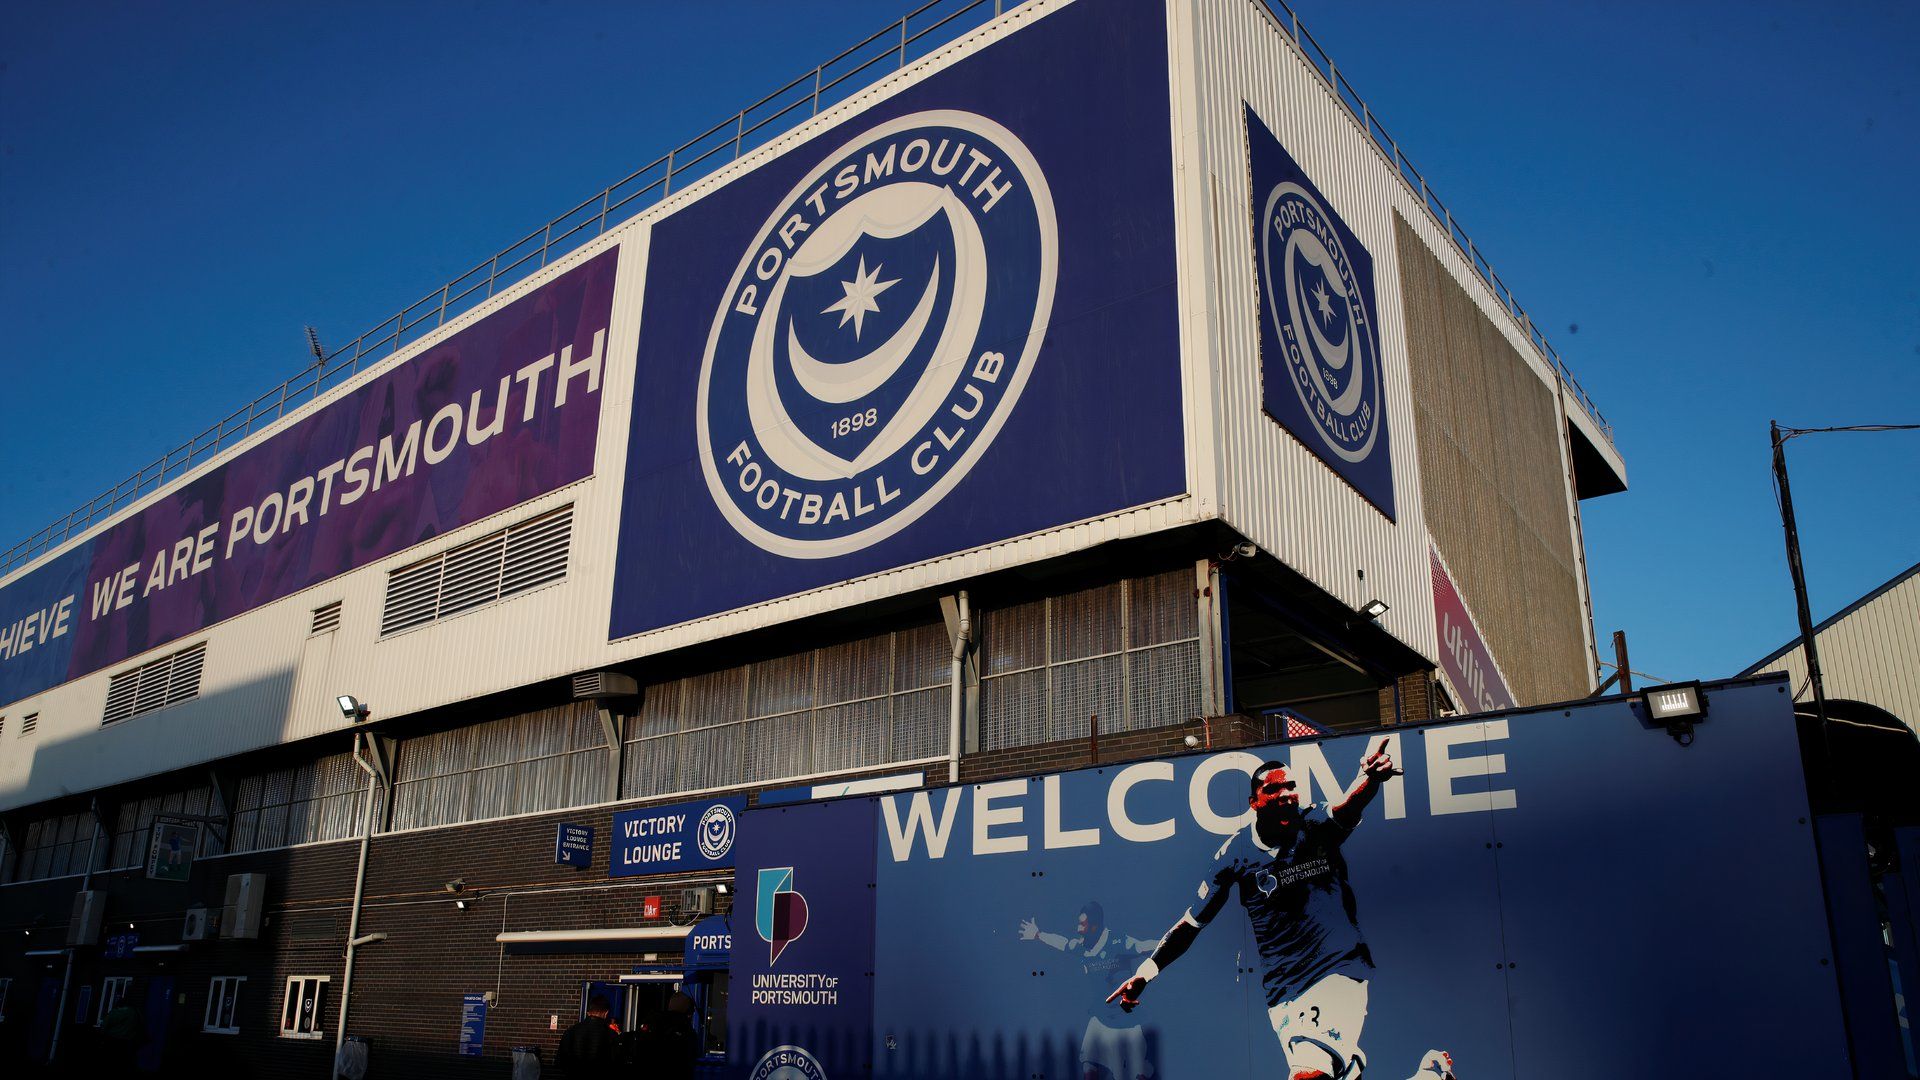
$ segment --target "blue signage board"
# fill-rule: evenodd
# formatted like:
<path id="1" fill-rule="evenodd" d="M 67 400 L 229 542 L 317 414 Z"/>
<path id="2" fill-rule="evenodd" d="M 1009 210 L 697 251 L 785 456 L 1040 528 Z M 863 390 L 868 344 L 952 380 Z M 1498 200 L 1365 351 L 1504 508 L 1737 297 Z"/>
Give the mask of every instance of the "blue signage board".
<path id="1" fill-rule="evenodd" d="M 457 1053 L 461 1056 L 478 1056 L 482 1055 L 488 1007 L 484 994 L 470 993 L 463 995 Z"/>
<path id="2" fill-rule="evenodd" d="M 686 940 L 684 966 L 687 971 L 723 971 L 729 969 L 733 938 L 729 917 L 717 915 L 701 920 L 692 927 Z"/>
<path id="3" fill-rule="evenodd" d="M 1253 215 L 1263 409 L 1392 521 L 1396 514 L 1372 256 L 1294 158 L 1250 108 L 1245 109 Z"/>
<path id="4" fill-rule="evenodd" d="M 140 943 L 140 936 L 136 931 L 109 937 L 105 939 L 102 955 L 104 959 L 127 959 L 133 955 L 133 951 Z"/>
<path id="5" fill-rule="evenodd" d="M 593 859 L 594 829 L 590 826 L 562 823 L 556 826 L 555 859 L 556 864 L 580 867 L 590 867 Z"/>
<path id="6" fill-rule="evenodd" d="M 1614 701 L 950 787 L 753 810 L 736 869 L 733 1040 L 748 1075 L 924 1078 L 1091 1074 L 1180 1078 L 1285 1075 L 1471 1076 L 1476 1078 L 1592 1075 L 1594 1061 L 1648 1062 L 1659 1076 L 1721 1076 L 1730 1048 L 1768 1031 L 1767 1057 L 1834 1080 L 1852 1075 L 1795 725 L 1784 679 L 1707 686 L 1708 717 L 1687 747 L 1646 721 L 1636 702 Z"/>
<path id="7" fill-rule="evenodd" d="M 874 1065 L 869 1035 L 874 1005 L 875 813 L 868 799 L 759 808 L 749 813 L 735 872 L 736 900 L 732 920 L 742 935 L 732 953 L 728 1015 L 730 1056 L 757 1078 L 866 1076 Z"/>
<path id="8" fill-rule="evenodd" d="M 721 869 L 734 865 L 734 848 L 746 802 L 742 796 L 616 812 L 613 816 L 609 869 L 611 876 L 633 876 L 657 873 Z"/>
<path id="9" fill-rule="evenodd" d="M 1185 494 L 1165 6 L 1154 0 L 1064 6 L 700 197 L 652 226 L 636 366 L 645 393 L 634 394 L 610 629 L 615 639 Z"/>

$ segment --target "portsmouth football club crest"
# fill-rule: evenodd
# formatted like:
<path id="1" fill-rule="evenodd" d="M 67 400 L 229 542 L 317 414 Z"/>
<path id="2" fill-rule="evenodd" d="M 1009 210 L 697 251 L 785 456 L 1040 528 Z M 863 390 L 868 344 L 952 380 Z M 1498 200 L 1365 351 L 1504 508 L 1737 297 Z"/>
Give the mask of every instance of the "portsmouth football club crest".
<path id="1" fill-rule="evenodd" d="M 1016 136 L 992 120 L 963 111 L 916 112 L 869 129 L 828 154 L 769 213 L 740 261 L 714 319 L 703 360 L 697 405 L 700 460 L 712 498 L 733 528 L 762 549 L 792 558 L 825 558 L 858 551 L 900 531 L 933 507 L 964 478 L 1016 407 L 1039 352 L 1053 299 L 1057 262 L 1056 218 L 1041 167 Z"/>
<path id="2" fill-rule="evenodd" d="M 804 1048 L 793 1045 L 781 1045 L 767 1052 L 756 1063 L 750 1074 L 750 1080 L 827 1080 L 827 1073 L 818 1060 Z"/>
<path id="3" fill-rule="evenodd" d="M 1255 255 L 1261 310 L 1263 406 L 1273 416 L 1387 516 L 1395 516 L 1371 256 L 1291 156 L 1249 109 L 1247 119 L 1255 232 Z"/>

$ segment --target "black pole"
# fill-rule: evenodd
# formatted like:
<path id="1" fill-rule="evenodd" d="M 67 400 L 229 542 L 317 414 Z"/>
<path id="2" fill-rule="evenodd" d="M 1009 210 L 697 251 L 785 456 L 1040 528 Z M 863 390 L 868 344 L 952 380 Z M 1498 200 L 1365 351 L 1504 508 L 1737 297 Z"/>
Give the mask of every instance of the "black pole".
<path id="1" fill-rule="evenodd" d="M 1791 496 L 1781 430 L 1776 421 L 1770 423 L 1773 455 L 1773 469 L 1778 489 L 1788 563 L 1795 592 L 1797 614 L 1808 671 L 1809 681 L 1813 691 L 1816 715 L 1824 739 L 1827 723 L 1827 713 L 1823 679 L 1819 662 Z"/>

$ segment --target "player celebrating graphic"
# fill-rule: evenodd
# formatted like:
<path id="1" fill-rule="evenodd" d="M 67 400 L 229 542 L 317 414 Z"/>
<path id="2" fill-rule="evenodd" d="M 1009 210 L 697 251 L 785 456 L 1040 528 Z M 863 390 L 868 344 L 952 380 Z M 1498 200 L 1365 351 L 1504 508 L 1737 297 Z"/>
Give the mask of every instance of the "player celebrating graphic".
<path id="1" fill-rule="evenodd" d="M 1074 937 L 1040 931 L 1034 919 L 1023 919 L 1018 930 L 1022 940 L 1038 940 L 1041 944 L 1077 957 L 1092 986 L 1089 1017 L 1080 1052 L 1083 1080 L 1143 1080 L 1153 1074 L 1140 1021 L 1106 997 L 1106 989 L 1135 966 L 1135 957 L 1155 949 L 1157 942 L 1115 933 L 1105 924 L 1103 906 L 1091 900 L 1079 911 Z"/>
<path id="2" fill-rule="evenodd" d="M 1361 762 L 1361 774 L 1336 805 L 1301 807 L 1294 779 L 1283 764 L 1268 760 L 1253 773 L 1249 803 L 1255 821 L 1222 844 L 1198 890 L 1198 899 L 1169 930 L 1134 976 L 1121 984 L 1107 998 L 1131 1012 L 1152 980 L 1188 949 L 1202 929 L 1221 912 L 1235 886 L 1252 925 L 1260 958 L 1269 1019 L 1282 1047 L 1291 1080 L 1357 1080 L 1366 1064 L 1359 1045 L 1373 960 L 1361 934 L 1341 848 L 1386 779 L 1399 775 L 1382 738 Z"/>

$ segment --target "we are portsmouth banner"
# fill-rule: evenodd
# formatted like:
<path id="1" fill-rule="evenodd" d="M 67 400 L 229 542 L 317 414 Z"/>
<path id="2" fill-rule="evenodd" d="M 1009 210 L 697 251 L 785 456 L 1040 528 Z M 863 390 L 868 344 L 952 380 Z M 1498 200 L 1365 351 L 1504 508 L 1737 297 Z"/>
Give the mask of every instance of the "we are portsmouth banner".
<path id="1" fill-rule="evenodd" d="M 612 248 L 461 330 L 0 588 L 0 705 L 104 668 L 584 478 L 592 472 L 617 256 Z"/>

